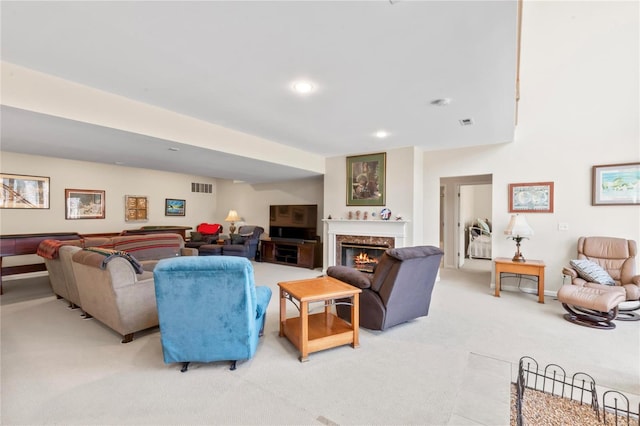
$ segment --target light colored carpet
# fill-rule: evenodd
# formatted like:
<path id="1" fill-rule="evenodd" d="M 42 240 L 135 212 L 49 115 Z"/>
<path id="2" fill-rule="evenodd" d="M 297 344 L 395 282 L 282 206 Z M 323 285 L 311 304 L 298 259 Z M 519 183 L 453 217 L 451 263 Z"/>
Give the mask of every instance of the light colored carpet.
<path id="1" fill-rule="evenodd" d="M 179 373 L 180 366 L 163 364 L 158 328 L 139 333 L 133 342 L 121 345 L 119 336 L 95 320 L 82 320 L 79 311 L 67 309 L 65 302 L 56 299 L 39 279 L 6 281 L 1 310 L 1 344 L 2 424 L 101 424 L 105 425 L 136 424 L 336 424 L 509 425 L 509 382 L 516 374 L 518 358 L 528 354 L 543 364 L 557 363 L 571 373 L 582 371 L 592 375 L 598 384 L 625 392 L 635 398 L 640 394 L 640 323 L 618 322 L 616 330 L 604 331 L 580 327 L 564 321 L 562 305 L 548 296 L 545 304 L 537 304 L 535 295 L 504 290 L 500 299 L 491 295 L 489 272 L 444 270 L 434 291 L 430 315 L 380 333 L 361 329 L 359 349 L 346 346 L 310 354 L 310 361 L 300 364 L 296 350 L 286 339 L 278 337 L 277 281 L 317 277 L 321 271 L 255 262 L 256 284 L 270 286 L 274 293 L 268 311 L 266 331 L 253 360 L 238 363 L 237 371 L 230 372 L 228 363 L 193 364 L 187 373 Z M 28 290 L 33 298 L 19 295 Z"/>

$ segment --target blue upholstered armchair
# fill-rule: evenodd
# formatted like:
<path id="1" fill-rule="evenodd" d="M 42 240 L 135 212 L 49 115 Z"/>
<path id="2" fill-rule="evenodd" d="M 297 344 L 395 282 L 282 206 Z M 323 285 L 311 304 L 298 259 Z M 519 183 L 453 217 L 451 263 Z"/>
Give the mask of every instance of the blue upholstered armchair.
<path id="1" fill-rule="evenodd" d="M 252 260 L 255 259 L 259 243 L 260 237 L 264 232 L 264 227 L 246 225 L 239 227 L 238 234 L 232 234 L 229 244 L 225 244 L 222 249 L 222 254 L 225 256 L 241 256 Z"/>
<path id="2" fill-rule="evenodd" d="M 252 358 L 256 350 L 259 337 L 263 332 L 267 307 L 271 297 L 271 289 L 263 286 L 255 287 L 253 266 L 247 258 L 214 256 L 193 256 L 160 260 L 154 271 L 154 279 L 162 347 L 165 364 L 183 362 L 182 372 L 187 371 L 189 362 L 209 362 L 227 360 L 232 361 L 231 369 L 235 370 L 236 360 L 246 360 Z"/>

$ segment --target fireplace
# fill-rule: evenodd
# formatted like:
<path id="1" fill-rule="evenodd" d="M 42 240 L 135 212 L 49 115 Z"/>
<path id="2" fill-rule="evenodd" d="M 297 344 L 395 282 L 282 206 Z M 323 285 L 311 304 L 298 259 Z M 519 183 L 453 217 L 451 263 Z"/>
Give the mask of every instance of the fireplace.
<path id="1" fill-rule="evenodd" d="M 345 266 L 354 268 L 362 272 L 373 273 L 382 255 L 388 247 L 385 245 L 373 245 L 353 243 L 348 243 L 346 242 L 341 244 L 341 260 L 339 264 Z"/>
<path id="2" fill-rule="evenodd" d="M 366 272 L 373 272 L 378 261 L 386 249 L 395 247 L 395 242 L 394 238 L 388 237 L 373 236 L 353 235 L 338 235 L 336 238 L 336 265 L 348 266 Z"/>
<path id="3" fill-rule="evenodd" d="M 343 259 L 343 245 L 352 246 L 352 248 L 361 247 L 367 248 L 368 256 L 381 256 L 383 251 L 389 248 L 396 248 L 405 247 L 407 239 L 406 221 L 402 220 L 394 221 L 372 220 L 322 219 L 325 224 L 327 255 L 326 267 L 337 265 L 344 265 L 352 260 Z M 358 260 L 363 265 L 370 261 Z M 371 269 L 372 265 L 368 265 L 366 269 Z M 351 267 L 356 263 L 354 258 Z M 351 256 L 359 255 L 355 253 Z"/>

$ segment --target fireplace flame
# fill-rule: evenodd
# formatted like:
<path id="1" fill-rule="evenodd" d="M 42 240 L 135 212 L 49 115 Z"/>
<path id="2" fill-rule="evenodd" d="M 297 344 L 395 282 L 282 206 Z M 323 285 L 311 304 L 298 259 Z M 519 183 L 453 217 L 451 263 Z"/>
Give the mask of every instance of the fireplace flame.
<path id="1" fill-rule="evenodd" d="M 355 256 L 354 257 L 354 261 L 356 265 L 369 264 L 376 264 L 378 263 L 378 259 L 367 256 L 369 255 L 365 252 L 361 252 L 361 253 Z"/>

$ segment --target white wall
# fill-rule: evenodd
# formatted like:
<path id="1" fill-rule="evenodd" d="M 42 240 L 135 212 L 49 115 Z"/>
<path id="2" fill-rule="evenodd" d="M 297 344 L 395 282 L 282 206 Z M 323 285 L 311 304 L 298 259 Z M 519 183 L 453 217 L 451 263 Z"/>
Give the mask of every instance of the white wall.
<path id="1" fill-rule="evenodd" d="M 318 204 L 318 221 L 317 225 L 318 235 L 322 235 L 323 226 L 321 220 L 323 216 L 323 188 L 324 178 L 320 176 L 292 181 L 258 184 L 235 183 L 228 180 L 219 180 L 218 187 L 219 207 L 216 219 L 218 223 L 224 224 L 224 230 L 226 234 L 229 228 L 229 223 L 223 222 L 230 208 L 236 210 L 246 224 L 262 226 L 268 234 L 269 226 L 269 206 L 280 204 Z"/>
<path id="2" fill-rule="evenodd" d="M 576 253 L 576 240 L 583 235 L 601 235 L 640 240 L 640 206 L 591 206 L 591 171 L 593 165 L 640 161 L 639 103 L 639 2 L 530 2 L 524 2 L 522 41 L 521 94 L 515 142 L 493 146 L 424 153 L 425 200 L 438 199 L 440 177 L 476 174 L 493 174 L 493 227 L 502 230 L 509 220 L 507 192 L 509 183 L 551 181 L 555 183 L 555 213 L 527 214 L 527 220 L 537 234 L 521 244 L 525 257 L 544 260 L 546 264 L 546 289 L 557 290 L 562 284 L 561 270 Z M 439 210 L 425 201 L 425 240 L 437 242 Z M 493 257 L 512 257 L 515 248 L 513 241 L 494 237 Z M 559 231 L 557 225 L 562 222 L 569 224 L 569 231 Z"/>
<path id="3" fill-rule="evenodd" d="M 330 215 L 335 219 L 347 218 L 349 210 L 355 213 L 358 209 L 362 212 L 368 212 L 369 219 L 379 219 L 379 213 L 385 207 L 390 209 L 392 213 L 392 220 L 399 216 L 408 221 L 407 228 L 408 235 L 406 241 L 407 245 L 419 244 L 422 238 L 421 203 L 423 193 L 422 184 L 422 165 L 420 159 L 421 151 L 414 147 L 407 147 L 386 151 L 386 184 L 385 206 L 346 206 L 347 191 L 347 183 L 346 156 L 327 158 L 325 167 L 326 171 L 324 182 L 324 219 Z"/>
<path id="4" fill-rule="evenodd" d="M 147 225 L 158 225 L 195 226 L 199 223 L 212 221 L 216 215 L 217 179 L 204 177 L 94 163 L 2 152 L 0 162 L 2 172 L 50 177 L 50 209 L 0 209 L 0 233 L 6 234 L 50 232 L 74 232 L 84 233 L 119 232 L 125 229 L 132 229 Z M 65 220 L 65 189 L 82 189 L 105 190 L 106 211 L 104 219 Z M 149 221 L 125 222 L 125 195 L 139 195 L 148 197 L 149 209 Z M 165 198 L 186 199 L 185 216 L 165 216 Z M 208 183 L 213 184 L 213 194 L 191 193 L 191 182 Z"/>
<path id="5" fill-rule="evenodd" d="M 318 232 L 322 234 L 323 196 L 323 177 L 318 177 L 266 184 L 253 185 L 204 177 L 86 162 L 4 152 L 0 152 L 0 167 L 3 173 L 44 176 L 50 177 L 50 209 L 0 209 L 0 234 L 9 234 L 51 232 L 77 232 L 81 234 L 120 232 L 124 229 L 132 229 L 147 225 L 171 225 L 196 227 L 201 222 L 222 223 L 227 233 L 230 224 L 224 221 L 230 208 L 237 210 L 245 223 L 262 226 L 268 230 L 270 204 L 315 204 L 319 205 Z M 105 190 L 106 210 L 105 219 L 65 220 L 64 192 L 66 188 Z M 125 222 L 124 195 L 140 195 L 149 197 L 149 221 Z M 177 217 L 164 215 L 165 198 L 186 199 L 186 215 Z M 4 266 L 34 263 L 42 261 L 36 256 L 16 256 L 2 259 Z M 212 183 L 213 194 L 191 193 L 191 182 Z"/>

